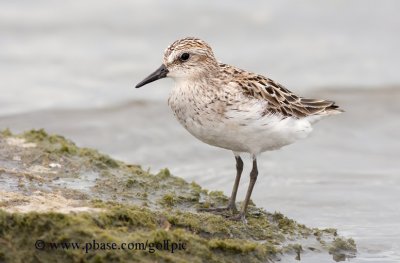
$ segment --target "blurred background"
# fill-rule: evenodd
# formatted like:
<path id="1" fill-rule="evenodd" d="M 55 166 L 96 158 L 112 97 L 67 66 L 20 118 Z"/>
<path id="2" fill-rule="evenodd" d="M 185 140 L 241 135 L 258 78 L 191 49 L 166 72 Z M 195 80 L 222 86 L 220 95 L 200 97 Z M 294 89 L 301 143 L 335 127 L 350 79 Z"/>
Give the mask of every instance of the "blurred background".
<path id="1" fill-rule="evenodd" d="M 9 128 L 14 132 L 35 128 L 43 128 L 52 133 L 59 133 L 73 140 L 80 146 L 93 147 L 124 161 L 139 164 L 154 171 L 167 167 L 176 175 L 190 181 L 194 180 L 206 188 L 230 193 L 235 174 L 233 154 L 204 144 L 190 136 L 174 119 L 166 103 L 173 81 L 165 79 L 137 90 L 133 86 L 161 65 L 163 50 L 175 40 L 187 36 L 199 37 L 210 43 L 218 60 L 273 78 L 301 96 L 335 100 L 347 113 L 320 121 L 310 138 L 276 152 L 266 153 L 260 158 L 260 175 L 253 194 L 253 202 L 269 211 L 280 211 L 298 221 L 314 227 L 338 227 L 340 234 L 355 238 L 360 253 L 352 262 L 400 262 L 400 139 L 400 76 L 399 72 L 400 48 L 400 2 L 393 0 L 377 1 L 355 0 L 320 1 L 248 1 L 244 2 L 222 1 L 135 1 L 121 0 L 53 1 L 49 0 L 27 1 L 0 0 L 0 129 Z M 239 199 L 243 199 L 249 178 L 244 174 L 240 187 Z M 249 172 L 250 163 L 247 159 L 245 173 Z"/>

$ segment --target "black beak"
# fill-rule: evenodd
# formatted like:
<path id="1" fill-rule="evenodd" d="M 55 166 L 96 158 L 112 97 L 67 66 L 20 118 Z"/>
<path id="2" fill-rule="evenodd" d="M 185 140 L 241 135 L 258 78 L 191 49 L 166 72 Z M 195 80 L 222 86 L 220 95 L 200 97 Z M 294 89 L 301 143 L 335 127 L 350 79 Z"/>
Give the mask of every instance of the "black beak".
<path id="1" fill-rule="evenodd" d="M 163 63 L 158 69 L 147 77 L 142 81 L 136 85 L 136 88 L 139 88 L 147 84 L 162 78 L 165 78 L 167 75 L 169 71 L 168 70 Z"/>

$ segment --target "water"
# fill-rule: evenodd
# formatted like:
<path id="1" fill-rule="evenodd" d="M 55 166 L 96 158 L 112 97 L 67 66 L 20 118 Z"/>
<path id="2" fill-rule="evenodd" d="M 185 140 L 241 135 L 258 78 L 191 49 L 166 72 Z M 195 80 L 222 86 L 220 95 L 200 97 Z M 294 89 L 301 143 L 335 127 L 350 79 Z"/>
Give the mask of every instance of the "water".
<path id="1" fill-rule="evenodd" d="M 133 86 L 161 64 L 162 52 L 175 39 L 190 35 L 201 37 L 209 42 L 214 48 L 217 58 L 224 62 L 268 75 L 295 90 L 299 91 L 327 86 L 336 88 L 353 86 L 368 87 L 400 83 L 398 69 L 400 38 L 399 2 L 395 0 L 387 1 L 346 0 L 328 1 L 248 1 L 244 3 L 228 1 L 199 1 L 193 2 L 144 0 L 140 1 L 118 0 L 118 2 L 93 0 L 81 1 L 56 1 L 50 0 L 28 1 L 0 0 L 0 93 L 0 115 L 46 108 L 83 108 L 108 105 L 118 102 L 139 99 L 162 100 L 169 91 L 164 87 L 167 82 L 154 84 L 157 88 L 133 92 Z"/>
<path id="2" fill-rule="evenodd" d="M 263 154 L 259 161 L 260 176 L 255 188 L 253 198 L 256 204 L 270 211 L 279 211 L 306 225 L 318 227 L 337 227 L 341 235 L 355 238 L 360 254 L 350 262 L 400 262 L 400 175 L 399 104 L 400 96 L 398 67 L 400 39 L 400 20 L 397 15 L 400 5 L 398 1 L 350 1 L 340 0 L 331 2 L 309 1 L 253 1 L 242 3 L 223 1 L 204 1 L 193 3 L 177 1 L 134 1 L 122 0 L 110 2 L 92 0 L 76 2 L 42 0 L 42 1 L 4 1 L 0 2 L 0 128 L 10 127 L 15 132 L 39 127 L 66 136 L 82 146 L 93 147 L 124 161 L 141 164 L 155 171 L 164 167 L 189 181 L 194 180 L 206 188 L 230 193 L 234 178 L 234 159 L 230 152 L 205 145 L 191 137 L 173 118 L 166 104 L 166 100 L 172 81 L 164 80 L 138 90 L 133 86 L 160 64 L 162 52 L 168 44 L 177 38 L 188 35 L 199 36 L 211 43 L 218 58 L 222 61 L 271 76 L 299 94 L 335 100 L 346 110 L 345 114 L 321 121 L 310 138 L 276 152 Z M 238 199 L 243 199 L 249 179 L 244 175 L 240 188 Z M 317 256 L 306 262 L 326 262 Z M 249 159 L 245 163 L 245 174 L 249 172 Z"/>

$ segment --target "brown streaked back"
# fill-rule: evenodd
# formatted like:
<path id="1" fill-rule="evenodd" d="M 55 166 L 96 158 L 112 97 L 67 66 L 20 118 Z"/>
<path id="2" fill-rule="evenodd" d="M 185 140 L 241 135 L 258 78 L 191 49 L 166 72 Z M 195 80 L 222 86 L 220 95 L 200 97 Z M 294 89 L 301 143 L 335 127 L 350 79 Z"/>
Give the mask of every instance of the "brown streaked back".
<path id="1" fill-rule="evenodd" d="M 297 96 L 282 85 L 268 78 L 261 75 L 245 71 L 235 67 L 220 63 L 221 73 L 239 86 L 246 95 L 259 99 L 263 99 L 268 101 L 267 113 L 272 114 L 278 113 L 286 117 L 302 118 L 315 115 L 328 115 L 337 114 L 343 112 L 333 101 L 320 99 L 310 99 Z M 227 75 L 231 75 L 230 79 Z"/>

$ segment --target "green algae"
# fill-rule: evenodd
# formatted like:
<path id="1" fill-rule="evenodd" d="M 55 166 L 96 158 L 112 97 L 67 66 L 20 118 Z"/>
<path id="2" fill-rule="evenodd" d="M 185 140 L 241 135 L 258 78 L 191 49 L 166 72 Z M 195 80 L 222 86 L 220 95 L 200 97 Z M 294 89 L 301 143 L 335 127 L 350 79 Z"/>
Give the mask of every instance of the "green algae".
<path id="1" fill-rule="evenodd" d="M 157 175 L 159 177 L 161 178 L 159 179 L 165 179 L 171 177 L 171 175 L 170 171 L 166 168 L 162 169 L 161 169 Z"/>
<path id="2" fill-rule="evenodd" d="M 176 197 L 174 193 L 168 193 L 170 194 L 166 194 L 161 198 L 160 203 L 164 205 L 164 206 L 171 207 L 175 205 L 176 203 Z"/>
<path id="3" fill-rule="evenodd" d="M 289 254 L 295 254 L 295 259 L 297 260 L 301 260 L 301 255 L 304 251 L 302 245 L 300 244 L 294 243 L 296 244 L 290 244 L 284 247 L 282 251 Z"/>
<path id="4" fill-rule="evenodd" d="M 270 214 L 251 203 L 248 209 L 247 224 L 227 219 L 225 214 L 198 213 L 196 208 L 226 206 L 229 199 L 220 191 L 209 192 L 194 182 L 189 183 L 178 177 L 173 176 L 168 169 L 162 169 L 155 175 L 137 165 L 120 162 L 95 150 L 79 147 L 71 141 L 59 135 L 50 135 L 43 130 L 32 130 L 18 136 L 37 146 L 33 148 L 21 148 L 8 146 L 2 138 L 14 136 L 9 130 L 0 134 L 0 158 L 9 159 L 16 155 L 21 156 L 21 166 L 14 169 L 16 177 L 20 172 L 28 181 L 21 180 L 21 192 L 42 190 L 59 191 L 67 198 L 75 198 L 100 211 L 64 214 L 53 212 L 39 213 L 31 212 L 24 214 L 0 211 L 0 245 L 0 262 L 5 261 L 23 262 L 25 258 L 33 258 L 37 261 L 70 262 L 156 262 L 265 262 L 278 260 L 281 254 L 294 253 L 298 259 L 307 248 L 312 252 L 313 247 L 304 247 L 300 244 L 285 244 L 287 240 L 314 239 L 337 260 L 343 260 L 356 249 L 354 241 L 338 237 L 335 229 L 311 229 L 277 212 Z M 37 239 L 55 242 L 88 242 L 95 240 L 102 242 L 162 242 L 167 239 L 179 242 L 186 242 L 187 249 L 172 253 L 168 251 L 157 251 L 152 254 L 148 251 L 104 250 L 86 253 L 76 250 L 38 251 L 33 247 Z M 51 162 L 59 163 L 60 167 L 40 176 L 28 169 L 33 165 L 47 168 Z M 72 190 L 67 188 L 71 185 L 71 180 L 76 180 L 77 184 L 88 186 Z M 92 180 L 86 174 L 95 174 Z M 18 251 L 17 258 L 12 255 Z"/>
<path id="5" fill-rule="evenodd" d="M 352 239 L 346 239 L 338 237 L 334 238 L 333 242 L 329 245 L 329 250 L 328 248 L 329 254 L 331 254 L 332 255 L 334 260 L 337 261 L 342 261 L 347 260 L 345 259 L 349 257 L 349 252 L 352 253 L 350 257 L 354 257 L 356 252 L 357 252 L 355 241 Z"/>
<path id="6" fill-rule="evenodd" d="M 97 262 L 108 262 L 111 256 L 115 262 L 132 261 L 133 254 L 136 262 L 152 262 L 156 261 L 169 262 L 202 262 L 206 260 L 210 262 L 238 262 L 242 259 L 248 258 L 251 262 L 264 262 L 273 258 L 277 250 L 266 245 L 244 240 L 232 238 L 223 239 L 210 237 L 204 237 L 191 230 L 184 227 L 180 227 L 172 222 L 173 228 L 166 230 L 160 222 L 161 214 L 142 207 L 128 206 L 123 206 L 116 204 L 101 204 L 102 209 L 107 208 L 106 212 L 94 213 L 62 214 L 49 212 L 40 214 L 33 212 L 25 214 L 11 214 L 0 210 L 0 239 L 4 245 L 0 247 L 0 261 L 22 262 L 27 258 L 36 258 L 40 262 L 61 262 L 92 261 L 95 256 Z M 186 250 L 177 250 L 173 253 L 169 251 L 157 251 L 153 253 L 146 251 L 97 250 L 86 253 L 80 249 L 68 249 L 54 250 L 47 248 L 40 250 L 35 249 L 34 246 L 38 239 L 46 242 L 63 243 L 79 243 L 81 247 L 86 243 L 96 239 L 96 243 L 113 242 L 120 244 L 124 242 L 136 242 L 163 243 L 165 239 L 171 242 L 186 243 Z"/>
<path id="7" fill-rule="evenodd" d="M 110 168 L 118 168 L 120 163 L 116 161 L 111 158 L 107 155 L 101 154 L 96 150 L 85 148 L 83 148 L 78 150 L 77 154 L 81 157 L 86 157 L 90 158 L 92 164 L 101 169 Z"/>
<path id="8" fill-rule="evenodd" d="M 4 137 L 8 137 L 12 136 L 12 133 L 9 128 L 7 128 L 5 129 L 1 131 L 0 130 L 0 135 Z"/>
<path id="9" fill-rule="evenodd" d="M 50 135 L 42 129 L 38 130 L 31 130 L 24 133 L 19 137 L 26 139 L 29 142 L 35 143 L 39 145 L 45 152 L 61 156 L 65 155 L 82 157 L 86 157 L 89 159 L 90 163 L 101 169 L 108 168 L 117 168 L 119 165 L 119 163 L 111 158 L 107 155 L 101 154 L 96 150 L 91 149 L 87 148 L 79 148 L 76 144 L 62 136 L 58 135 Z"/>
<path id="10" fill-rule="evenodd" d="M 306 236 L 311 233 L 309 229 L 304 225 L 298 223 L 293 220 L 288 218 L 282 214 L 278 212 L 275 212 L 272 216 L 272 221 L 276 223 L 278 227 L 283 233 L 288 234 L 295 234 L 295 231 L 299 231 L 300 229 L 300 233 L 304 236 Z"/>

